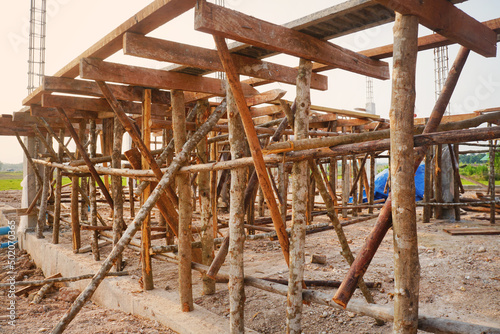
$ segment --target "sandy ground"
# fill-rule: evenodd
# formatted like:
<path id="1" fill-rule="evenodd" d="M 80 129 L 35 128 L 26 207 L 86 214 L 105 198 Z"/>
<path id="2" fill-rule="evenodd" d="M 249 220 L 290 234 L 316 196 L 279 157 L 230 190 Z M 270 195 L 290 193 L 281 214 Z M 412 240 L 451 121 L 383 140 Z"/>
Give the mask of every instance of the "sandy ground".
<path id="1" fill-rule="evenodd" d="M 418 223 L 420 260 L 421 268 L 420 307 L 421 313 L 468 322 L 488 324 L 500 327 L 500 239 L 498 235 L 452 236 L 442 229 L 453 227 L 484 227 L 490 225 L 482 218 L 487 216 L 481 212 L 463 215 L 461 222 L 431 220 L 429 224 Z M 173 333 L 159 324 L 119 312 L 104 309 L 90 302 L 71 325 L 67 333 Z M 304 333 L 392 333 L 392 323 L 377 327 L 373 319 L 329 307 L 312 304 L 304 306 L 303 317 Z M 326 231 L 307 236 L 306 249 L 306 279 L 342 280 L 348 269 L 348 265 L 339 253 L 340 247 L 334 231 Z M 35 333 L 42 329 L 48 329 L 59 320 L 71 303 L 62 298 L 68 294 L 63 288 L 53 290 L 39 305 L 29 305 L 29 297 L 18 297 L 19 317 L 15 330 L 8 328 L 5 321 L 0 321 L 0 333 Z M 285 328 L 286 298 L 251 287 L 246 287 L 245 322 L 246 326 L 262 333 L 283 333 Z M 288 278 L 288 272 L 277 241 L 264 240 L 246 242 L 245 247 L 245 274 L 262 278 Z M 371 290 L 378 304 L 392 304 L 393 286 L 392 232 L 388 232 L 365 276 L 366 281 L 381 283 L 381 287 Z M 218 283 L 216 295 L 204 296 L 201 292 L 201 276 L 194 271 L 193 280 L 195 304 L 228 318 L 229 308 L 227 284 Z M 177 290 L 176 264 L 154 260 L 153 265 L 155 288 Z M 371 220 L 346 227 L 345 232 L 355 255 L 376 221 Z M 129 249 L 125 252 L 126 270 L 131 273 L 130 279 L 134 281 L 140 290 L 140 265 L 138 261 L 138 252 Z M 70 229 L 66 225 L 61 232 L 61 244 L 70 247 Z M 324 265 L 310 263 L 311 254 L 324 254 L 328 260 Z M 0 298 L 0 315 L 5 314 L 5 298 Z M 333 296 L 335 288 L 315 288 Z M 83 246 L 89 243 L 88 232 L 82 234 Z M 314 218 L 314 223 L 325 222 L 327 218 L 323 216 Z M 103 257 L 112 249 L 109 245 L 101 249 Z M 35 271 L 28 279 L 40 277 L 41 272 Z M 165 240 L 154 240 L 153 245 L 164 244 Z M 355 292 L 355 298 L 362 298 L 361 293 Z M 221 270 L 227 272 L 228 268 L 225 264 Z M 6 254 L 2 250 L 0 260 Z M 81 256 L 92 256 L 88 253 Z M 418 210 L 419 221 L 421 216 Z"/>

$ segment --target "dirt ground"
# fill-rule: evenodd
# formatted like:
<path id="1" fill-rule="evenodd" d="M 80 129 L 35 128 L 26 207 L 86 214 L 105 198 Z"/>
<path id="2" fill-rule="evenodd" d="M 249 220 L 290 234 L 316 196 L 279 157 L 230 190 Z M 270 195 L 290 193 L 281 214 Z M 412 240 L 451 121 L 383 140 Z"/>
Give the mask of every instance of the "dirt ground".
<path id="1" fill-rule="evenodd" d="M 433 220 L 428 224 L 421 224 L 421 208 L 418 213 L 419 248 L 421 269 L 420 304 L 421 313 L 468 322 L 488 324 L 500 328 L 500 244 L 498 235 L 453 236 L 442 230 L 452 227 L 489 227 L 485 213 L 470 213 L 462 216 L 462 221 L 454 222 Z M 174 333 L 168 329 L 156 323 L 119 312 L 105 309 L 89 302 L 66 333 Z M 303 318 L 304 333 L 392 333 L 392 323 L 377 327 L 373 319 L 329 307 L 314 304 L 304 307 Z M 18 324 L 13 332 L 4 321 L 0 321 L 0 333 L 35 333 L 45 328 L 47 332 L 60 318 L 71 304 L 64 298 L 71 294 L 61 287 L 52 292 L 37 305 L 29 305 L 29 297 L 18 297 Z M 306 248 L 306 279 L 342 280 L 349 267 L 339 253 L 340 247 L 333 230 L 307 235 Z M 286 298 L 251 287 L 246 287 L 245 320 L 246 327 L 262 333 L 283 333 L 285 328 Z M 245 242 L 245 274 L 261 278 L 288 278 L 288 272 L 277 241 L 264 240 Z M 372 290 L 376 303 L 392 304 L 393 285 L 392 231 L 388 232 L 365 276 L 365 281 L 380 282 L 382 286 Z M 194 295 L 196 304 L 224 317 L 229 318 L 229 308 L 227 284 L 218 283 L 216 295 L 204 296 L 201 292 L 201 276 L 194 271 L 193 276 Z M 153 265 L 155 288 L 177 290 L 176 264 L 154 260 Z M 345 232 L 355 255 L 375 223 L 374 219 L 346 227 Z M 140 265 L 137 252 L 129 249 L 124 253 L 125 269 L 131 273 L 130 277 L 140 289 Z M 70 247 L 70 226 L 63 226 L 61 233 L 61 244 Z M 327 260 L 325 265 L 310 263 L 312 254 L 326 255 Z M 333 296 L 335 288 L 314 288 Z M 30 280 L 42 276 L 39 270 L 25 278 Z M 0 303 L 0 316 L 5 313 L 5 296 Z M 314 217 L 314 223 L 326 222 L 326 216 Z M 88 233 L 82 233 L 83 246 L 89 243 Z M 110 245 L 102 248 L 102 257 L 111 251 Z M 164 244 L 164 240 L 153 240 L 154 245 Z M 0 258 L 3 267 L 5 252 L 1 251 Z M 356 292 L 354 298 L 362 298 L 360 293 Z M 220 271 L 229 271 L 225 264 Z"/>

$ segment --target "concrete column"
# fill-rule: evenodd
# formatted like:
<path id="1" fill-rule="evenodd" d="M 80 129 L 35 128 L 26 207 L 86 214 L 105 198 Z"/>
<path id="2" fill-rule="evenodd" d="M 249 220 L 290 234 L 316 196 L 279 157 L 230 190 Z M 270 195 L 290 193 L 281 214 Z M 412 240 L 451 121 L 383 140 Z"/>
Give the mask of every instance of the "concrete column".
<path id="1" fill-rule="evenodd" d="M 22 208 L 27 208 L 32 202 L 36 195 L 36 176 L 33 170 L 29 164 L 26 156 L 23 156 L 23 160 L 22 203 Z M 18 233 L 23 233 L 27 230 L 34 230 L 36 226 L 37 222 L 37 217 L 36 210 L 33 210 L 31 214 L 25 216 L 21 216 L 20 223 L 17 230 Z M 27 149 L 30 155 L 33 156 L 35 152 L 35 137 L 25 137 L 24 142 Z M 19 238 L 21 249 L 22 247 L 22 238 Z"/>

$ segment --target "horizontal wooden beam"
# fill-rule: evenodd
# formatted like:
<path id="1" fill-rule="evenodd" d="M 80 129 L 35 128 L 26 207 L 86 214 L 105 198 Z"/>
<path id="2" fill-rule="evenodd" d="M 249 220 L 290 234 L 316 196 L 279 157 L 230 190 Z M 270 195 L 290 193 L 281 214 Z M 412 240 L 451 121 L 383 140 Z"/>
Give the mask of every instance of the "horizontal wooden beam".
<path id="1" fill-rule="evenodd" d="M 113 113 L 113 110 L 109 104 L 105 99 L 92 98 L 72 96 L 43 94 L 42 97 L 42 107 L 47 107 L 54 108 L 59 107 L 64 109 L 68 108 L 86 111 L 103 112 L 108 112 Z M 129 101 L 119 101 L 129 114 L 142 114 L 142 106 L 140 103 L 136 103 Z M 152 104 L 152 114 L 159 116 L 169 116 L 167 105 Z M 112 113 L 110 117 L 114 117 Z"/>
<path id="2" fill-rule="evenodd" d="M 142 35 L 127 33 L 124 37 L 124 45 L 123 49 L 125 54 L 154 60 L 167 62 L 216 71 L 223 71 L 223 67 L 216 50 L 213 50 L 156 38 L 146 37 Z M 295 85 L 298 72 L 297 69 L 236 54 L 231 54 L 239 74 L 259 78 Z M 311 88 L 321 90 L 327 90 L 328 86 L 328 77 L 314 73 L 311 78 Z"/>
<path id="3" fill-rule="evenodd" d="M 439 34 L 432 34 L 418 38 L 418 50 L 421 51 L 432 49 L 437 47 L 455 44 L 455 42 Z M 359 53 L 368 57 L 379 60 L 392 57 L 393 53 L 393 44 L 383 46 L 361 51 Z M 500 34 L 500 18 L 495 19 L 483 22 L 483 24 L 490 28 L 498 34 Z M 251 78 L 243 81 L 255 87 L 271 83 L 271 81 L 267 80 Z M 313 67 L 313 72 L 321 72 L 336 68 L 337 67 L 314 62 Z"/>
<path id="4" fill-rule="evenodd" d="M 91 58 L 85 58 L 81 60 L 80 71 L 80 76 L 85 79 L 90 79 L 98 81 L 107 81 L 139 86 L 144 87 L 149 87 L 161 89 L 177 89 L 192 92 L 204 93 L 219 96 L 225 96 L 225 85 L 221 80 L 213 78 L 195 76 L 186 74 L 146 68 L 113 63 Z M 248 85 L 244 85 L 246 96 L 258 94 L 258 91 Z"/>
<path id="5" fill-rule="evenodd" d="M 60 117 L 57 110 L 53 107 L 43 107 L 40 105 L 34 104 L 30 106 L 30 115 L 34 117 L 41 117 L 46 118 L 52 120 L 61 118 Z M 67 116 L 72 120 L 83 119 L 99 119 L 99 112 L 93 111 L 72 109 L 71 107 L 66 109 Z M 108 118 L 106 117 L 100 117 L 103 118 Z"/>
<path id="6" fill-rule="evenodd" d="M 489 28 L 462 11 L 446 0 L 420 1 L 422 0 L 375 0 L 386 7 L 405 15 L 414 15 L 419 18 L 419 22 L 428 28 L 460 44 L 465 47 L 478 53 L 486 57 L 496 57 L 496 52 L 497 34 Z"/>
<path id="7" fill-rule="evenodd" d="M 117 52 L 122 48 L 123 33 L 132 32 L 145 35 L 194 7 L 196 0 L 155 0 L 150 4 L 127 20 L 77 57 L 57 72 L 54 76 L 61 77 L 76 78 L 79 74 L 79 65 L 82 58 L 90 57 L 102 59 L 105 59 Z M 23 105 L 30 105 L 34 103 L 38 103 L 40 100 L 41 87 L 40 87 L 23 100 Z"/>
<path id="8" fill-rule="evenodd" d="M 300 32 L 251 17 L 242 13 L 215 5 L 201 0 L 196 6 L 195 19 L 195 29 L 201 31 L 237 40 L 241 42 L 307 59 L 357 73 L 380 79 L 386 79 L 390 78 L 388 63 L 374 60 L 326 41 L 321 40 Z"/>
<path id="9" fill-rule="evenodd" d="M 44 93 L 50 93 L 55 92 L 71 94 L 92 96 L 99 97 L 103 97 L 102 93 L 95 81 L 73 79 L 69 78 L 46 76 L 43 79 L 42 88 Z M 115 96 L 120 100 L 134 101 L 141 102 L 143 98 L 144 91 L 143 87 L 118 85 L 109 84 L 108 86 Z M 170 105 L 170 92 L 153 89 L 152 92 L 152 102 L 156 104 L 161 104 Z"/>

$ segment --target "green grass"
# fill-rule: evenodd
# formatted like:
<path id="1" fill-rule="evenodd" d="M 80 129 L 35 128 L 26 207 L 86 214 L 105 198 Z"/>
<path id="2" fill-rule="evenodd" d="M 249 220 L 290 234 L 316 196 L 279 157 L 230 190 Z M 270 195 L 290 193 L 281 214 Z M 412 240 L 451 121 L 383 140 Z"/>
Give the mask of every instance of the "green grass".
<path id="1" fill-rule="evenodd" d="M 11 190 L 22 190 L 21 183 L 23 179 L 23 173 L 21 172 L 0 172 L 0 191 Z M 66 177 L 62 177 L 62 183 L 63 185 L 67 184 L 71 182 L 70 178 Z"/>

